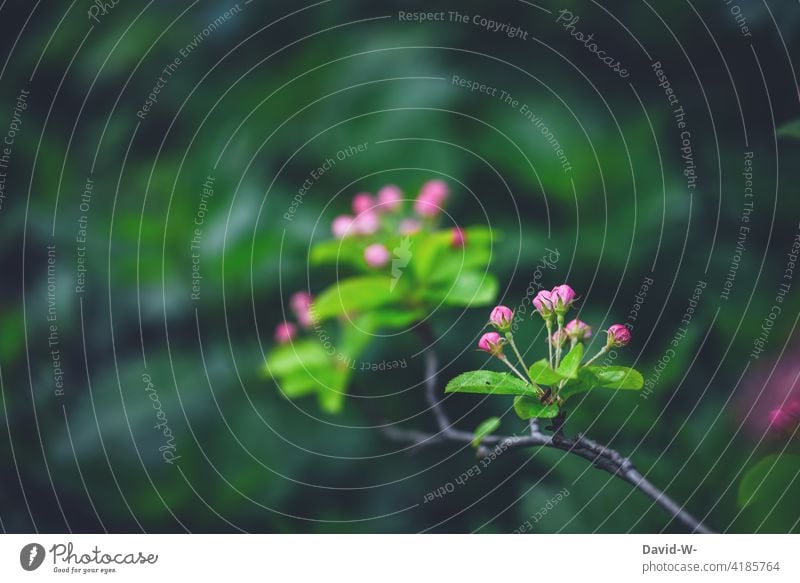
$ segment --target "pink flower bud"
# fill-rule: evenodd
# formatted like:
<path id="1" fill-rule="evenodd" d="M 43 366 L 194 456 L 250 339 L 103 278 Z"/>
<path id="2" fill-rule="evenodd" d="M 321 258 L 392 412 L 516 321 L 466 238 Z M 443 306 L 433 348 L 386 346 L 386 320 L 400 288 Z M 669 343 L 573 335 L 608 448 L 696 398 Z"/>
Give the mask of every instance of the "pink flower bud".
<path id="1" fill-rule="evenodd" d="M 451 246 L 458 249 L 463 248 L 466 244 L 466 239 L 464 231 L 460 227 L 456 227 L 451 230 L 452 239 L 451 240 Z"/>
<path id="2" fill-rule="evenodd" d="M 367 193 L 360 193 L 355 195 L 352 202 L 352 206 L 354 214 L 357 215 L 374 209 L 375 204 L 372 197 Z"/>
<path id="3" fill-rule="evenodd" d="M 621 324 L 615 324 L 610 327 L 607 332 L 607 345 L 610 347 L 624 347 L 631 341 L 631 334 L 627 327 Z"/>
<path id="4" fill-rule="evenodd" d="M 296 326 L 289 322 L 282 322 L 276 327 L 275 334 L 275 340 L 280 344 L 285 344 L 291 341 L 296 336 L 297 330 Z"/>
<path id="5" fill-rule="evenodd" d="M 308 292 L 300 291 L 292 295 L 290 299 L 290 306 L 298 321 L 303 327 L 307 328 L 311 326 L 312 322 L 311 307 L 312 301 L 312 297 Z"/>
<path id="6" fill-rule="evenodd" d="M 542 290 L 533 298 L 533 304 L 536 309 L 545 320 L 549 320 L 552 316 L 554 312 L 553 298 L 551 292 L 546 290 Z"/>
<path id="7" fill-rule="evenodd" d="M 513 311 L 509 308 L 502 305 L 497 305 L 492 311 L 490 315 L 490 324 L 499 330 L 506 331 L 510 328 L 513 318 Z"/>
<path id="8" fill-rule="evenodd" d="M 336 217 L 332 223 L 332 232 L 335 238 L 341 239 L 348 235 L 353 233 L 352 229 L 354 220 L 350 215 L 341 215 Z"/>
<path id="9" fill-rule="evenodd" d="M 376 268 L 381 267 L 388 263 L 390 259 L 390 253 L 384 245 L 377 243 L 367 247 L 364 252 L 364 257 L 367 264 L 371 267 Z"/>
<path id="10" fill-rule="evenodd" d="M 353 231 L 359 235 L 371 235 L 377 232 L 380 226 L 380 219 L 378 214 L 373 210 L 368 210 L 358 215 L 353 221 Z"/>
<path id="11" fill-rule="evenodd" d="M 377 194 L 379 206 L 379 210 L 391 212 L 399 209 L 402 205 L 403 193 L 396 185 L 387 185 L 380 189 Z"/>
<path id="12" fill-rule="evenodd" d="M 769 425 L 769 431 L 786 436 L 794 436 L 797 432 L 800 425 L 800 402 L 796 401 L 792 401 L 770 411 L 768 415 Z"/>
<path id="13" fill-rule="evenodd" d="M 427 217 L 432 217 L 439 214 L 449 194 L 449 190 L 447 184 L 441 180 L 432 180 L 427 182 L 423 185 L 414 205 L 414 209 L 420 216 Z"/>
<path id="14" fill-rule="evenodd" d="M 555 347 L 559 347 L 564 345 L 569 338 L 569 336 L 565 330 L 561 329 L 562 330 L 556 330 L 550 337 L 550 343 Z"/>
<path id="15" fill-rule="evenodd" d="M 577 319 L 575 319 L 566 324 L 564 329 L 569 337 L 579 341 L 584 341 L 592 336 L 592 329 L 589 325 L 582 321 Z"/>
<path id="16" fill-rule="evenodd" d="M 401 235 L 411 235 L 421 230 L 421 226 L 418 220 L 412 219 L 405 219 L 401 221 L 399 227 L 399 231 Z"/>
<path id="17" fill-rule="evenodd" d="M 502 356 L 503 350 L 502 346 L 503 344 L 503 338 L 496 332 L 490 332 L 482 335 L 478 343 L 478 347 L 479 349 L 495 356 Z"/>
<path id="18" fill-rule="evenodd" d="M 554 287 L 551 292 L 551 296 L 553 304 L 553 308 L 557 314 L 561 315 L 565 314 L 574 302 L 576 295 L 574 290 L 568 285 L 564 284 L 559 286 Z"/>

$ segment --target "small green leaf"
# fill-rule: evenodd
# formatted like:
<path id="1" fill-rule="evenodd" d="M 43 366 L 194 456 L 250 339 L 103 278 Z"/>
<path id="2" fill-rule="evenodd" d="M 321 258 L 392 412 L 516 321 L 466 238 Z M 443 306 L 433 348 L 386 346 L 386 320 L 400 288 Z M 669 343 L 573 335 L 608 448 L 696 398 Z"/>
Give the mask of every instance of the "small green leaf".
<path id="1" fill-rule="evenodd" d="M 525 383 L 520 379 L 508 373 L 501 373 L 485 370 L 480 370 L 463 373 L 448 382 L 445 391 L 447 393 L 459 392 L 464 393 L 518 395 L 530 395 L 536 393 L 531 385 Z"/>
<path id="2" fill-rule="evenodd" d="M 435 301 L 442 301 L 445 305 L 471 307 L 490 305 L 495 299 L 500 288 L 497 279 L 491 274 L 484 272 L 465 271 L 460 273 L 457 278 L 451 285 L 438 287 L 428 292 L 429 298 Z"/>
<path id="3" fill-rule="evenodd" d="M 774 505 L 788 494 L 788 501 L 797 500 L 797 496 L 790 494 L 800 492 L 800 456 L 793 454 L 772 454 L 762 459 L 747 471 L 739 486 L 737 500 L 739 507 L 743 508 L 755 503 L 766 502 L 770 512 L 774 511 Z"/>
<path id="4" fill-rule="evenodd" d="M 600 385 L 599 382 L 592 372 L 585 367 L 578 370 L 578 379 L 569 380 L 559 392 L 559 396 L 565 400 L 576 394 L 587 392 Z"/>
<path id="5" fill-rule="evenodd" d="M 787 123 L 782 126 L 778 129 L 777 136 L 789 138 L 800 139 L 800 118 Z"/>
<path id="6" fill-rule="evenodd" d="M 534 418 L 553 418 L 557 416 L 559 412 L 559 408 L 557 404 L 551 404 L 547 405 L 542 403 L 537 397 L 517 396 L 514 400 L 514 408 L 517 415 L 524 420 Z"/>
<path id="7" fill-rule="evenodd" d="M 563 378 L 570 379 L 577 379 L 577 375 L 584 353 L 584 348 L 582 343 L 577 343 L 566 356 L 564 356 L 557 369 L 558 374 Z"/>
<path id="8" fill-rule="evenodd" d="M 362 276 L 343 280 L 322 292 L 313 303 L 312 313 L 315 318 L 322 320 L 346 314 L 369 311 L 400 301 L 404 294 L 398 288 L 392 289 L 392 279 L 387 276 Z"/>
<path id="9" fill-rule="evenodd" d="M 483 439 L 497 430 L 500 425 L 500 419 L 497 417 L 490 417 L 482 422 L 475 430 L 472 442 L 472 447 L 478 447 Z"/>
<path id="10" fill-rule="evenodd" d="M 267 356 L 264 369 L 267 374 L 272 377 L 282 377 L 306 370 L 324 368 L 330 365 L 330 357 L 317 339 L 308 339 L 293 342 L 273 348 Z"/>
<path id="11" fill-rule="evenodd" d="M 310 251 L 309 256 L 310 262 L 315 265 L 332 264 L 336 265 L 343 264 L 361 266 L 363 262 L 363 255 L 364 243 L 355 238 L 347 237 L 343 239 L 329 239 L 314 244 Z"/>
<path id="12" fill-rule="evenodd" d="M 551 368 L 547 359 L 542 359 L 533 363 L 529 369 L 530 377 L 538 384 L 548 386 L 553 386 L 558 384 L 563 378 Z"/>
<path id="13" fill-rule="evenodd" d="M 586 368 L 596 377 L 599 386 L 609 389 L 626 390 L 638 390 L 642 388 L 644 383 L 644 379 L 640 373 L 634 369 L 621 366 L 591 366 Z"/>

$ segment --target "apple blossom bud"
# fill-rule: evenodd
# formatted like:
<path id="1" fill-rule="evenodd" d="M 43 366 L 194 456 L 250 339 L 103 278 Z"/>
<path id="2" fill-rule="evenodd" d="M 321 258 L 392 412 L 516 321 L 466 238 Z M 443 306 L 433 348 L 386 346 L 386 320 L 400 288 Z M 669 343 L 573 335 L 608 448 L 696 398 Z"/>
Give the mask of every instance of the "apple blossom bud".
<path id="1" fill-rule="evenodd" d="M 494 356 L 500 357 L 503 353 L 503 338 L 496 332 L 489 332 L 482 335 L 478 343 L 478 348 Z"/>
<path id="2" fill-rule="evenodd" d="M 401 235 L 410 235 L 419 232 L 421 228 L 419 221 L 412 219 L 405 219 L 401 221 L 399 227 L 399 231 Z"/>
<path id="3" fill-rule="evenodd" d="M 607 332 L 607 346 L 612 347 L 624 347 L 631 341 L 631 334 L 627 327 L 621 324 L 615 324 L 610 327 Z"/>
<path id="4" fill-rule="evenodd" d="M 312 322 L 311 307 L 312 301 L 312 297 L 308 292 L 300 291 L 292 295 L 290 299 L 290 306 L 298 321 L 303 327 L 307 328 L 311 326 Z"/>
<path id="5" fill-rule="evenodd" d="M 376 243 L 369 246 L 365 249 L 364 254 L 365 261 L 370 267 L 377 268 L 386 265 L 390 259 L 390 254 L 386 247 L 380 243 Z"/>
<path id="6" fill-rule="evenodd" d="M 566 343 L 569 338 L 569 336 L 564 329 L 560 329 L 553 332 L 549 339 L 552 346 L 557 348 L 562 346 Z"/>
<path id="7" fill-rule="evenodd" d="M 509 330 L 513 319 L 513 311 L 509 308 L 502 305 L 497 305 L 492 311 L 490 315 L 490 324 L 498 330 L 504 332 Z"/>
<path id="8" fill-rule="evenodd" d="M 375 204 L 372 197 L 367 193 L 360 193 L 355 195 L 352 202 L 352 206 L 354 214 L 357 215 L 374 209 Z"/>
<path id="9" fill-rule="evenodd" d="M 577 319 L 575 319 L 566 324 L 564 329 L 569 337 L 578 341 L 584 341 L 592 336 L 592 329 L 589 325 L 582 321 Z"/>
<path id="10" fill-rule="evenodd" d="M 770 411 L 768 415 L 769 431 L 786 436 L 794 436 L 800 427 L 800 402 L 796 401 L 792 401 Z"/>
<path id="11" fill-rule="evenodd" d="M 456 227 L 451 230 L 451 246 L 458 249 L 463 248 L 466 244 L 466 239 L 464 231 L 460 227 Z"/>
<path id="12" fill-rule="evenodd" d="M 296 336 L 297 330 L 296 326 L 289 322 L 282 322 L 276 327 L 275 334 L 275 340 L 280 344 L 285 344 L 291 341 Z"/>
<path id="13" fill-rule="evenodd" d="M 533 298 L 533 304 L 535 308 L 545 320 L 550 320 L 554 313 L 554 308 L 552 295 L 550 291 L 542 290 Z"/>
<path id="14" fill-rule="evenodd" d="M 378 214 L 373 210 L 369 210 L 359 214 L 353 221 L 353 231 L 359 235 L 371 235 L 377 232 L 380 226 L 380 219 Z"/>
<path id="15" fill-rule="evenodd" d="M 391 212 L 400 209 L 402 205 L 403 193 L 396 185 L 387 185 L 379 190 L 377 196 L 380 211 L 386 211 Z"/>
<path id="16" fill-rule="evenodd" d="M 420 216 L 427 217 L 433 217 L 439 214 L 449 194 L 449 190 L 447 184 L 441 180 L 432 180 L 427 182 L 423 185 L 414 205 L 414 209 Z"/>
<path id="17" fill-rule="evenodd" d="M 568 285 L 565 284 L 554 287 L 551 293 L 553 308 L 558 315 L 562 315 L 566 313 L 574 302 L 576 294 L 574 290 Z"/>
<path id="18" fill-rule="evenodd" d="M 333 220 L 332 225 L 332 232 L 335 238 L 341 239 L 353 232 L 352 230 L 354 219 L 348 215 L 340 215 Z"/>

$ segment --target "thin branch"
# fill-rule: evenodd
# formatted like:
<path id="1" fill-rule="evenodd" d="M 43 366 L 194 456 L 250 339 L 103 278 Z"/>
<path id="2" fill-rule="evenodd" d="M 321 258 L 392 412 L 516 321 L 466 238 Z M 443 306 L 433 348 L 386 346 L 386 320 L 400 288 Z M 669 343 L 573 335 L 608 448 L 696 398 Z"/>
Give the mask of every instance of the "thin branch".
<path id="1" fill-rule="evenodd" d="M 614 450 L 598 443 L 581 434 L 573 438 L 564 437 L 558 430 L 552 435 L 541 433 L 537 420 L 530 420 L 530 436 L 505 436 L 493 435 L 485 436 L 481 441 L 483 446 L 493 445 L 504 450 L 528 447 L 547 447 L 560 450 L 580 457 L 590 462 L 594 466 L 622 479 L 649 497 L 675 519 L 687 527 L 693 533 L 714 533 L 711 529 L 684 510 L 682 506 L 670 498 L 642 475 L 630 460 Z M 471 443 L 475 437 L 474 433 L 459 430 L 452 426 L 437 396 L 438 359 L 430 345 L 426 350 L 426 398 L 438 424 L 439 432 L 435 434 L 389 427 L 385 428 L 384 432 L 389 438 L 399 441 L 409 442 L 418 446 L 424 446 L 447 442 Z M 432 336 L 429 329 L 422 332 L 424 338 Z"/>

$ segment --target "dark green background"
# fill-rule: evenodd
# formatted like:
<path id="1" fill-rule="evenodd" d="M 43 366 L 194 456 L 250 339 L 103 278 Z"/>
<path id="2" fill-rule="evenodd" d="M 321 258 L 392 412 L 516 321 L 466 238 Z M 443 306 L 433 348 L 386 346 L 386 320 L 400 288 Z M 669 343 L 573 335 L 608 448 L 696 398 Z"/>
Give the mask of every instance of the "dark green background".
<path id="1" fill-rule="evenodd" d="M 565 487 L 571 493 L 535 525 L 534 532 L 680 531 L 649 499 L 582 461 L 553 451 L 510 452 L 443 498 L 423 505 L 425 494 L 453 481 L 477 461 L 471 449 L 442 445 L 410 453 L 372 427 L 377 420 L 433 430 L 422 394 L 423 365 L 413 333 L 375 340 L 365 359 L 408 359 L 407 369 L 357 374 L 343 415 L 322 415 L 313 399 L 291 403 L 281 398 L 260 368 L 290 293 L 305 287 L 316 293 L 337 279 L 335 269 L 306 270 L 308 243 L 327 238 L 332 217 L 348 210 L 351 195 L 395 181 L 411 195 L 430 177 L 445 177 L 454 189 L 448 211 L 459 225 L 490 224 L 502 235 L 491 269 L 501 280 L 505 304 L 518 306 L 546 248 L 558 249 L 561 259 L 542 284 L 568 282 L 581 293 L 582 317 L 601 328 L 625 319 L 645 277 L 654 279 L 634 327 L 634 341 L 618 360 L 650 377 L 674 335 L 698 281 L 708 282 L 687 334 L 647 400 L 630 394 L 593 394 L 571 411 L 568 431 L 588 431 L 632 458 L 650 479 L 716 529 L 738 532 L 798 530 L 797 479 L 783 498 L 780 481 L 772 497 L 740 512 L 735 498 L 743 472 L 787 442 L 763 438 L 763 422 L 743 423 L 743 414 L 756 402 L 761 416 L 794 380 L 798 352 L 792 341 L 799 305 L 796 280 L 759 360 L 748 355 L 774 300 L 799 219 L 797 141 L 776 138 L 776 128 L 799 116 L 796 71 L 800 9 L 795 1 L 740 2 L 754 36 L 742 37 L 725 2 L 565 2 L 549 9 L 570 8 L 602 47 L 625 62 L 632 74 L 621 80 L 555 23 L 555 16 L 519 1 L 448 3 L 330 1 L 289 16 L 302 5 L 255 0 L 200 43 L 168 81 L 145 121 L 135 116 L 164 68 L 193 37 L 232 5 L 220 2 L 121 2 L 90 29 L 88 2 L 56 3 L 7 2 L 0 11 L 0 57 L 9 57 L 0 82 L 0 129 L 4 134 L 19 90 L 30 90 L 29 106 L 15 142 L 0 220 L 0 364 L 2 374 L 0 518 L 5 531 L 73 531 L 454 532 L 512 532 Z M 487 311 L 438 311 L 432 316 L 445 379 L 486 362 L 471 350 Z M 678 134 L 663 93 L 638 42 L 663 66 L 687 113 L 698 176 L 698 189 L 687 194 Z M 574 171 L 566 176 L 542 135 L 511 106 L 450 84 L 453 74 L 503 89 L 541 115 L 567 153 Z M 458 23 L 400 24 L 396 12 L 423 8 L 485 15 L 529 30 L 528 42 Z M 468 430 L 492 414 L 502 416 L 504 433 L 524 431 L 507 398 L 460 395 L 447 400 L 449 414 Z M 66 387 L 63 396 L 55 396 L 47 336 L 47 246 L 56 244 L 57 321 Z M 754 212 L 730 299 L 719 298 L 740 234 L 744 151 L 754 151 Z M 203 181 L 212 172 L 216 179 L 202 240 L 202 298 L 191 302 L 191 236 Z M 144 358 L 176 438 L 180 463 L 163 464 L 150 400 L 143 389 Z M 311 170 L 343 147 L 368 142 L 367 152 L 340 162 L 314 185 L 290 223 L 281 217 Z M 96 180 L 88 218 L 87 289 L 74 293 L 80 195 L 88 175 Z M 536 319 L 519 334 L 530 343 L 542 330 Z M 780 372 L 758 396 L 776 361 Z"/>

